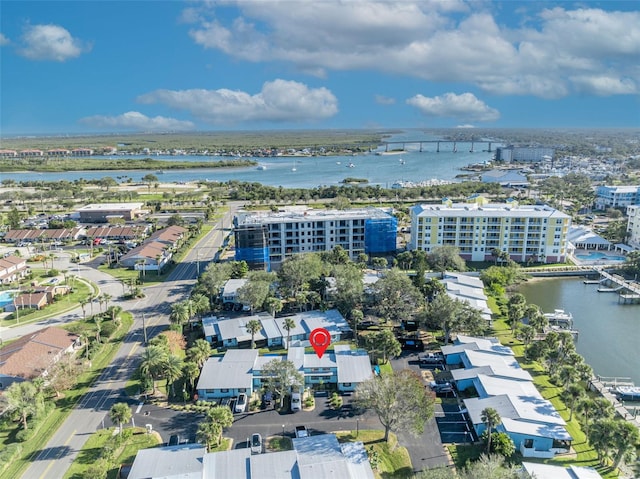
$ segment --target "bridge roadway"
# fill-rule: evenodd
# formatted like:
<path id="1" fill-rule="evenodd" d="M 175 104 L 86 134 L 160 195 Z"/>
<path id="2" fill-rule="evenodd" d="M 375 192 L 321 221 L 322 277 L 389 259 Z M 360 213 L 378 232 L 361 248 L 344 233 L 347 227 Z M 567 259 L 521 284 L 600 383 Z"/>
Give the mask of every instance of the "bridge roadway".
<path id="1" fill-rule="evenodd" d="M 100 428 L 112 405 L 123 398 L 125 383 L 137 367 L 139 356 L 143 349 L 142 315 L 145 314 L 147 334 L 151 338 L 166 328 L 171 304 L 184 299 L 189 293 L 194 283 L 198 270 L 202 271 L 208 262 L 214 258 L 223 242 L 226 233 L 224 226 L 231 226 L 231 219 L 237 205 L 230 205 L 231 209 L 200 242 L 193 247 L 181 263 L 176 266 L 167 281 L 144 289 L 146 297 L 133 303 L 120 300 L 121 285 L 107 274 L 94 270 L 91 275 L 103 291 L 110 294 L 115 298 L 109 303 L 120 306 L 134 315 L 134 324 L 110 365 L 106 368 L 42 450 L 35 452 L 30 465 L 21 476 L 25 479 L 63 478 L 89 437 Z M 76 320 L 82 316 L 79 308 L 54 322 L 64 322 Z M 35 325 L 29 325 L 29 330 L 46 327 L 52 324 L 50 319 Z M 11 333 L 21 332 L 19 328 Z"/>
<path id="2" fill-rule="evenodd" d="M 406 144 L 419 144 L 419 152 L 423 152 L 423 144 L 436 144 L 436 152 L 440 152 L 440 144 L 452 144 L 452 151 L 457 153 L 457 144 L 471 144 L 469 152 L 473 152 L 475 144 L 487 144 L 487 149 L 483 151 L 492 152 L 492 144 L 496 141 L 476 141 L 478 140 L 470 141 L 448 140 L 407 140 L 405 141 L 381 141 L 381 145 L 385 145 L 385 152 L 389 152 L 389 145 L 402 145 L 402 149 L 404 150 Z"/>

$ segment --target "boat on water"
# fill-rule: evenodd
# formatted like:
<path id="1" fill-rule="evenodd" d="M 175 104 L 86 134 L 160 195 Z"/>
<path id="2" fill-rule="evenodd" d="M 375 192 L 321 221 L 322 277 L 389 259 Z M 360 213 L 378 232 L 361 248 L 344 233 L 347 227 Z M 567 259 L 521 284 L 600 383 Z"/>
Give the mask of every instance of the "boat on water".
<path id="1" fill-rule="evenodd" d="M 351 162 L 346 166 L 349 168 L 353 168 L 356 166 Z"/>
<path id="2" fill-rule="evenodd" d="M 399 158 L 399 162 L 402 166 L 403 165 L 405 164 L 405 160 L 401 158 L 400 160 Z"/>
<path id="3" fill-rule="evenodd" d="M 264 165 L 259 165 L 257 168 L 257 170 L 263 171 L 267 169 L 268 168 Z"/>
<path id="4" fill-rule="evenodd" d="M 640 401 L 640 386 L 617 386 L 613 388 L 612 387 L 612 391 L 619 399 L 627 401 Z"/>
<path id="5" fill-rule="evenodd" d="M 163 170 L 158 170 L 154 173 L 157 174 L 163 174 L 166 172 Z"/>
<path id="6" fill-rule="evenodd" d="M 543 313 L 544 317 L 548 320 L 550 324 L 563 324 L 567 325 L 571 327 L 573 323 L 573 318 L 571 313 L 566 311 L 562 309 L 555 309 L 553 313 Z"/>
<path id="7" fill-rule="evenodd" d="M 342 163 L 340 161 L 336 161 L 336 164 L 339 165 Z"/>

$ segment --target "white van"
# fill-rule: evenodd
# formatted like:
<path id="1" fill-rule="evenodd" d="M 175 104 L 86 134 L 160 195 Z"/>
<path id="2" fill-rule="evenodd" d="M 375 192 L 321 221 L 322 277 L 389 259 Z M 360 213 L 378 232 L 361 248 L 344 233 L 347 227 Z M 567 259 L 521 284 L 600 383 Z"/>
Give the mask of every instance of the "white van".
<path id="1" fill-rule="evenodd" d="M 301 403 L 301 399 L 302 395 L 299 391 L 293 391 L 291 397 L 291 411 L 294 412 L 298 411 L 302 409 Z"/>

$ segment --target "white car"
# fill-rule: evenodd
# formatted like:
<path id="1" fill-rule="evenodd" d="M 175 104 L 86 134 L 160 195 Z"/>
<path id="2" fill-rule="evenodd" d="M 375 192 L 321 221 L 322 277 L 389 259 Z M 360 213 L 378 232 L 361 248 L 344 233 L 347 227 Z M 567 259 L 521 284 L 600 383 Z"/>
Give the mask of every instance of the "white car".
<path id="1" fill-rule="evenodd" d="M 251 438 L 251 453 L 254 454 L 261 454 L 262 452 L 262 438 L 260 434 L 258 433 L 254 433 Z"/>
<path id="2" fill-rule="evenodd" d="M 299 392 L 293 392 L 291 396 L 291 411 L 293 412 L 301 410 L 302 406 L 301 405 L 301 393 Z"/>
<path id="3" fill-rule="evenodd" d="M 238 396 L 235 406 L 235 409 L 234 409 L 236 413 L 241 413 L 245 411 L 247 404 L 247 398 L 246 394 L 242 393 Z"/>

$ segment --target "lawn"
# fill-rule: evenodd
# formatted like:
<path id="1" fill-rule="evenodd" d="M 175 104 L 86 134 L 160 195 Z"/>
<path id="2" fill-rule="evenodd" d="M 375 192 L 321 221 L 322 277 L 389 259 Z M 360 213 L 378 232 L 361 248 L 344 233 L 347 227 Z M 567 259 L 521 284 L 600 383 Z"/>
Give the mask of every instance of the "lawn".
<path id="1" fill-rule="evenodd" d="M 122 318 L 122 324 L 110 342 L 106 344 L 92 360 L 92 369 L 82 373 L 75 388 L 65 392 L 62 398 L 56 400 L 56 406 L 46 418 L 40 424 L 38 434 L 22 444 L 23 449 L 20 458 L 12 463 L 3 473 L 3 477 L 20 477 L 32 459 L 32 455 L 44 448 L 49 439 L 66 419 L 75 406 L 88 391 L 91 385 L 100 375 L 105 367 L 109 364 L 121 344 L 122 339 L 133 323 L 130 313 L 123 313 Z M 6 445 L 15 441 L 16 428 L 3 425 L 0 429 L 0 445 Z"/>
<path id="2" fill-rule="evenodd" d="M 40 310 L 19 310 L 18 319 L 4 319 L 0 321 L 0 326 L 7 327 L 24 324 L 48 318 L 54 316 L 58 316 L 66 312 L 77 308 L 80 300 L 88 297 L 94 292 L 94 286 L 90 283 L 83 279 L 75 280 L 72 293 L 64 296 L 58 297 L 56 301 L 52 304 L 47 306 Z M 43 278 L 46 280 L 49 278 Z"/>
<path id="3" fill-rule="evenodd" d="M 368 454 L 374 470 L 375 477 L 379 479 L 400 479 L 413 477 L 413 470 L 410 458 L 406 448 L 398 446 L 397 437 L 391 432 L 389 436 L 389 442 L 384 441 L 384 431 L 378 430 L 360 430 L 358 434 L 354 431 L 336 432 L 339 442 L 352 442 L 359 441 L 363 442 Z M 377 468 L 373 466 L 377 463 Z"/>

